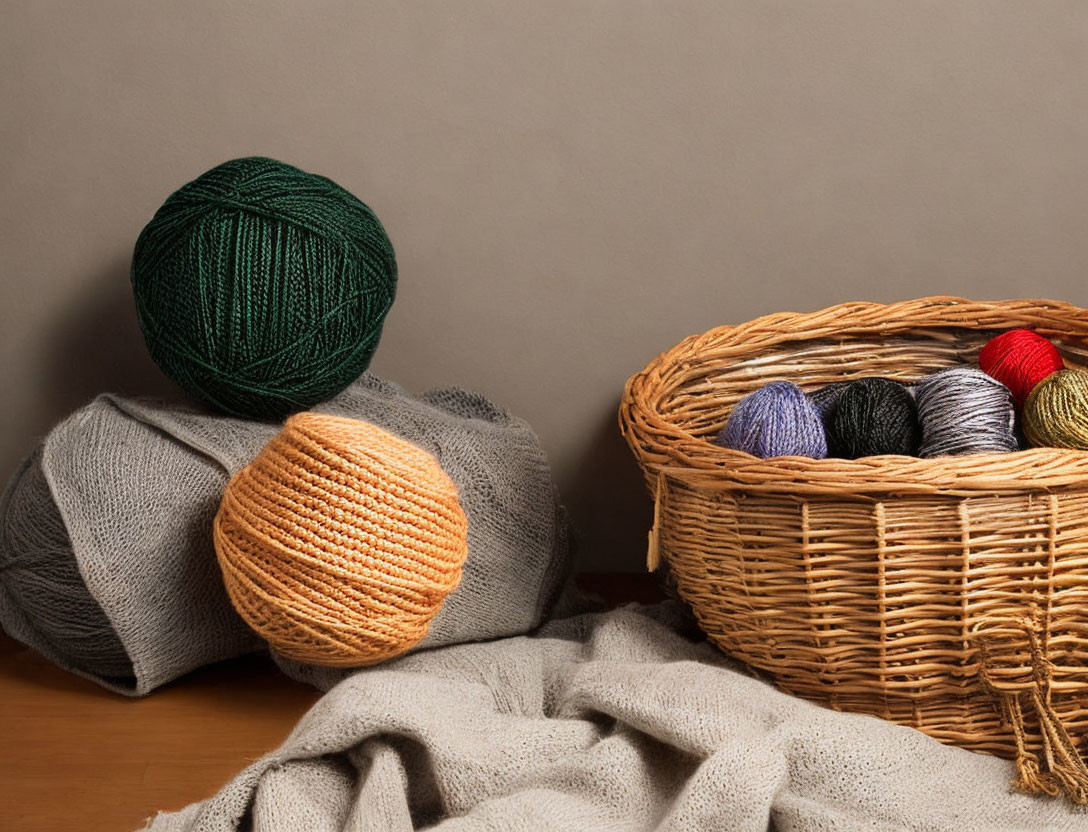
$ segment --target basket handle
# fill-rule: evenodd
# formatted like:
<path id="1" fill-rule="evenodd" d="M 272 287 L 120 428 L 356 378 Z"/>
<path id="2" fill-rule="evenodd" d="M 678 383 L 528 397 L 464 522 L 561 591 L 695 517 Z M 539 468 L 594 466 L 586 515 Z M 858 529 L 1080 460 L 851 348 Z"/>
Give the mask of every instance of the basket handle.
<path id="1" fill-rule="evenodd" d="M 654 505 L 653 522 L 648 535 L 648 544 L 646 562 L 648 572 L 654 572 L 660 567 L 660 536 L 661 506 L 667 490 L 665 473 L 661 470 L 658 474 L 654 491 Z"/>
<path id="2" fill-rule="evenodd" d="M 1013 785 L 1028 793 L 1056 796 L 1063 793 L 1075 804 L 1088 804 L 1088 765 L 1078 752 L 1067 730 L 1050 701 L 1051 670 L 1049 662 L 1043 651 L 1036 628 L 1026 619 L 1019 619 L 1012 624 L 1026 636 L 1031 658 L 1032 682 L 1029 690 L 1025 692 L 1000 688 L 989 676 L 992 660 L 985 643 L 981 643 L 982 679 L 1000 703 L 1002 714 L 1012 728 L 1017 748 L 1016 762 L 1018 773 Z M 1044 759 L 1027 747 L 1027 732 L 1023 704 L 1024 697 L 1037 717 Z"/>

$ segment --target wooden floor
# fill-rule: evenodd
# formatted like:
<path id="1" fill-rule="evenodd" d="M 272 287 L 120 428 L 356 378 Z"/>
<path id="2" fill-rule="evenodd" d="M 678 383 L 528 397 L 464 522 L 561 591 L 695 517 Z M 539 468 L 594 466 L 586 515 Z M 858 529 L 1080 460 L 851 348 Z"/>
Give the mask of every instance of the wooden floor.
<path id="1" fill-rule="evenodd" d="M 178 809 L 213 792 L 249 762 L 278 746 L 319 693 L 287 678 L 266 658 L 250 657 L 199 671 L 137 701 L 107 691 L 90 682 L 60 671 L 36 654 L 0 634 L 0 810 L 0 828 L 8 832 L 58 832 L 65 830 L 125 832 L 142 828 L 146 819 L 160 809 Z"/>
<path id="2" fill-rule="evenodd" d="M 250 657 L 200 670 L 139 700 L 122 697 L 55 668 L 38 655 L 0 633 L 0 829 L 4 832 L 126 832 L 140 829 L 157 810 L 175 810 L 211 794 L 247 764 L 279 745 L 306 709 L 320 696 L 317 691 L 284 677 L 267 658 Z M 655 601 L 660 595 L 643 576 L 583 576 L 582 585 L 613 603 L 625 600 Z"/>

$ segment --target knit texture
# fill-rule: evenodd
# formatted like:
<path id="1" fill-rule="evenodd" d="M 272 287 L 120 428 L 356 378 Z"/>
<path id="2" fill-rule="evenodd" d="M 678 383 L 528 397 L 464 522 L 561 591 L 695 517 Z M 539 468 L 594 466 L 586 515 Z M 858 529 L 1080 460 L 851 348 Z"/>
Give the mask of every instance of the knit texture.
<path id="1" fill-rule="evenodd" d="M 916 399 L 923 440 L 919 452 L 921 457 L 1009 452 L 1017 450 L 1019 446 L 1015 433 L 1015 411 L 1011 394 L 1007 386 L 975 367 L 951 367 L 925 377 L 916 384 Z"/>
<path id="2" fill-rule="evenodd" d="M 139 320 L 151 355 L 165 373 L 195 395 L 233 415 L 275 419 L 325 400 L 343 390 L 367 367 L 380 338 L 385 316 L 394 299 L 397 272 L 393 248 L 382 226 L 370 208 L 334 182 L 271 159 L 245 157 L 219 165 L 172 194 L 142 232 L 135 246 L 131 274 Z"/>
<path id="3" fill-rule="evenodd" d="M 129 401 L 102 396 L 54 428 L 11 480 L 0 505 L 0 624 L 4 631 L 61 666 L 125 694 L 142 694 L 201 665 L 260 649 L 261 642 L 231 609 L 214 558 L 210 526 L 227 476 L 221 467 L 166 431 L 123 410 Z"/>
<path id="4" fill-rule="evenodd" d="M 778 381 L 769 384 L 743 397 L 732 409 L 726 423 L 716 438 L 716 442 L 723 447 L 743 451 L 761 458 L 784 456 L 803 456 L 823 459 L 827 454 L 826 435 L 819 412 L 797 385 L 787 381 Z"/>
<path id="5" fill-rule="evenodd" d="M 844 458 L 856 458 L 888 454 L 915 455 L 918 451 L 921 434 L 914 400 L 907 388 L 899 382 L 883 378 L 863 378 L 852 382 L 840 397 L 831 420 L 831 443 Z"/>
<path id="6" fill-rule="evenodd" d="M 0 627 L 61 666 L 127 694 L 143 694 L 199 666 L 261 648 L 264 644 L 231 607 L 215 557 L 211 526 L 229 477 L 254 459 L 277 432 L 277 426 L 113 396 L 102 396 L 57 426 L 13 478 L 0 505 Z M 457 589 L 448 596 L 415 649 L 526 632 L 539 624 L 564 583 L 569 557 L 567 521 L 556 495 L 544 453 L 530 427 L 480 395 L 449 388 L 415 396 L 366 373 L 320 411 L 367 421 L 432 454 L 456 486 L 467 521 L 468 554 Z M 295 676 L 325 685 L 338 671 L 279 659 Z M 98 607 L 110 627 L 89 636 L 87 610 Z"/>
<path id="7" fill-rule="evenodd" d="M 1049 376 L 1034 387 L 1025 404 L 1022 419 L 1025 438 L 1034 446 L 1088 450 L 1088 372 L 1081 370 L 1063 370 Z"/>
<path id="8" fill-rule="evenodd" d="M 215 547 L 228 593 L 236 610 L 281 656 L 324 666 L 363 666 L 403 653 L 422 639 L 445 597 L 456 587 L 467 552 L 467 522 L 457 498 L 457 488 L 431 454 L 375 426 L 354 419 L 311 413 L 294 415 L 252 463 L 233 476 L 213 524 Z"/>
<path id="9" fill-rule="evenodd" d="M 42 448 L 38 448 L 25 461 L 13 478 L 7 495 L 4 521 L 0 527 L 0 595 L 6 594 L 13 606 L 32 618 L 37 637 L 81 671 L 109 678 L 130 678 L 133 673 L 132 663 L 105 613 L 91 595 L 75 560 L 71 555 L 72 546 L 67 529 L 52 498 L 42 461 Z M 29 626 L 29 621 L 21 619 L 12 627 Z"/>
<path id="10" fill-rule="evenodd" d="M 610 830 L 672 832 L 873 832 L 879 830 L 1021 832 L 1070 832 L 1088 827 L 1088 814 L 1064 801 L 1026 796 L 1011 790 L 1012 762 L 940 744 L 916 731 L 869 717 L 837 712 L 787 695 L 736 667 L 705 642 L 693 643 L 681 634 L 676 607 L 667 605 L 575 617 L 546 624 L 538 635 L 423 652 L 351 675 L 305 714 L 282 747 L 247 767 L 215 796 L 176 813 L 159 815 L 147 827 L 153 832 L 324 830 L 328 832 L 407 832 L 415 829 L 556 832 Z"/>

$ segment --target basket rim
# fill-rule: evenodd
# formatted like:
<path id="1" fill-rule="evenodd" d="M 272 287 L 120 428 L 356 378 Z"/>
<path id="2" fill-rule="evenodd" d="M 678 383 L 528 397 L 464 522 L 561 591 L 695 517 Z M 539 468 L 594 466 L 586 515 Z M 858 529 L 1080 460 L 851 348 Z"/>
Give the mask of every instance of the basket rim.
<path id="1" fill-rule="evenodd" d="M 857 459 L 792 457 L 759 458 L 742 451 L 720 447 L 674 424 L 660 410 L 671 369 L 697 366 L 711 355 L 718 359 L 749 357 L 786 342 L 957 328 L 996 330 L 1024 327 L 1057 341 L 1068 340 L 1088 346 L 1088 311 L 1065 302 L 1043 299 L 973 301 L 951 296 L 937 296 L 893 303 L 849 302 L 806 313 L 782 312 L 763 316 L 741 324 L 720 326 L 686 338 L 657 357 L 627 380 L 619 411 L 620 429 L 649 479 L 683 482 L 706 491 L 740 490 L 807 494 L 855 492 L 936 493 L 965 496 L 1054 489 L 1088 488 L 1088 452 L 1055 448 L 1032 448 L 1016 452 L 927 458 L 887 455 Z"/>

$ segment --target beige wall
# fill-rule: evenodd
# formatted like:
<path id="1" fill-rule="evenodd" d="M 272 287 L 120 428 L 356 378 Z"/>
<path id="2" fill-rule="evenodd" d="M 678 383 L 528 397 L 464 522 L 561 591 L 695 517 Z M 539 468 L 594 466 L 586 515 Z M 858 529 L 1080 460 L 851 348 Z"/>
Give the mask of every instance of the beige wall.
<path id="1" fill-rule="evenodd" d="M 633 467 L 616 435 L 614 412 L 625 377 L 688 333 L 778 310 L 814 308 L 849 299 L 889 300 L 939 293 L 978 297 L 1053 296 L 1088 305 L 1088 8 L 1076 2 L 679 2 L 308 2 L 6 2 L 0 7 L 0 456 L 3 475 L 47 426 L 98 391 L 169 392 L 145 356 L 130 306 L 126 272 L 135 235 L 170 190 L 227 157 L 271 155 L 336 179 L 376 208 L 395 243 L 401 270 L 400 290 L 374 368 L 413 389 L 454 382 L 484 390 L 529 419 L 540 432 L 585 536 L 585 567 L 640 568 L 646 510 Z"/>

